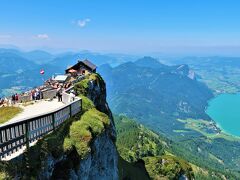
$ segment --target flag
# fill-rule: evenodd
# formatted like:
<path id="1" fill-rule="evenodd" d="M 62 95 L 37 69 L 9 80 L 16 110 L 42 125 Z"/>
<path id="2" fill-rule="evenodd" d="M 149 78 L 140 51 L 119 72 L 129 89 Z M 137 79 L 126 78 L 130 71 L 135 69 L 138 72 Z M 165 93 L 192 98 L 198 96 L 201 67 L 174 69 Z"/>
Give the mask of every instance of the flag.
<path id="1" fill-rule="evenodd" d="M 44 69 L 40 70 L 40 74 L 44 75 L 42 74 L 44 74 L 44 70 L 42 70 Z"/>

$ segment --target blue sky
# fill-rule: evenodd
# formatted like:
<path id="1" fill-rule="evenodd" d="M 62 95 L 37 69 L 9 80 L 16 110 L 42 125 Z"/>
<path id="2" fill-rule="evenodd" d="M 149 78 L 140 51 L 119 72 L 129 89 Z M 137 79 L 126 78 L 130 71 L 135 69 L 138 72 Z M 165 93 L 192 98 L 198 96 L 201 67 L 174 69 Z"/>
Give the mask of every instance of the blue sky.
<path id="1" fill-rule="evenodd" d="M 229 51 L 238 51 L 240 46 L 240 25 L 239 21 L 240 15 L 240 1 L 236 0 L 120 0 L 118 1 L 110 0 L 27 0 L 0 0 L 0 44 L 12 44 L 26 49 L 35 48 L 72 49 L 86 49 L 95 51 L 133 53 L 162 52 L 193 52 L 201 49 L 207 51 L 212 51 L 217 53 L 217 49 Z"/>

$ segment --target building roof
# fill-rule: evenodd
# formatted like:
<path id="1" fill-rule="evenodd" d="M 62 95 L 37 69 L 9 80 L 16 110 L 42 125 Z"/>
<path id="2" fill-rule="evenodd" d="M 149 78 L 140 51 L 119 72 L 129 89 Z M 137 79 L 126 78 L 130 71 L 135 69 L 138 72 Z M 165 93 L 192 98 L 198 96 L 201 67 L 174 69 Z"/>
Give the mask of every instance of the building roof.
<path id="1" fill-rule="evenodd" d="M 98 67 L 95 65 L 91 62 L 87 60 L 85 60 L 81 62 L 90 68 L 90 69 L 94 70 Z"/>
<path id="2" fill-rule="evenodd" d="M 69 71 L 71 69 L 75 69 L 75 70 L 79 68 L 79 66 L 83 65 L 87 67 L 93 71 L 96 70 L 97 66 L 95 65 L 91 62 L 86 59 L 87 60 L 82 61 L 78 61 L 78 63 L 72 66 L 67 68 L 66 71 Z"/>
<path id="3" fill-rule="evenodd" d="M 65 80 L 69 77 L 66 75 L 58 75 L 52 80 L 59 81 L 67 81 Z"/>

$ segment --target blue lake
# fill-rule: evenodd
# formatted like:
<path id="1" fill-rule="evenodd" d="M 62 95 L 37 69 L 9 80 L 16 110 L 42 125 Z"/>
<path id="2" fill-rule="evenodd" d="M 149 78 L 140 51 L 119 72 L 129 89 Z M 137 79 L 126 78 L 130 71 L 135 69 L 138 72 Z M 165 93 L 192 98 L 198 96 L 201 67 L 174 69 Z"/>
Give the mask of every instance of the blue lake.
<path id="1" fill-rule="evenodd" d="M 209 102 L 209 105 L 206 112 L 221 128 L 223 130 L 228 133 L 233 135 L 240 136 L 240 94 L 222 94 L 213 99 Z"/>

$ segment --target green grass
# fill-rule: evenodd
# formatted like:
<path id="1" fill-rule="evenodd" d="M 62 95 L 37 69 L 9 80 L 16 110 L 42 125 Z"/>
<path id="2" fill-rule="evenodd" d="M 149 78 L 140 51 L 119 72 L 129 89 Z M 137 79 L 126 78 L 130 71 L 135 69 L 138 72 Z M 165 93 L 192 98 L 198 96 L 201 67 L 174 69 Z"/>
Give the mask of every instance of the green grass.
<path id="1" fill-rule="evenodd" d="M 8 179 L 8 177 L 6 173 L 4 172 L 0 172 L 0 179 L 3 180 Z"/>
<path id="2" fill-rule="evenodd" d="M 85 79 L 82 80 L 74 85 L 74 89 L 77 94 L 80 95 L 80 94 L 86 96 L 87 96 L 87 91 L 88 93 L 90 81 L 94 81 L 98 83 L 98 84 L 102 82 L 104 82 L 100 75 L 95 73 L 93 73 L 91 74 L 86 76 Z"/>
<path id="3" fill-rule="evenodd" d="M 189 179 L 193 179 L 194 178 L 194 174 L 193 173 L 192 168 L 189 164 L 189 163 L 182 159 L 181 158 L 169 155 L 165 155 L 161 156 L 149 157 L 144 158 L 146 168 L 150 175 L 151 179 L 175 179 L 179 179 L 179 177 L 183 174 L 185 174 Z"/>
<path id="4" fill-rule="evenodd" d="M 153 156 L 162 155 L 163 153 L 163 147 L 167 146 L 167 144 L 164 140 L 160 139 L 158 135 L 139 124 L 134 121 L 129 119 L 125 116 L 115 116 L 114 118 L 117 131 L 117 140 L 116 144 L 119 152 L 122 158 L 127 161 L 131 162 L 135 162 L 138 160 L 144 158 L 142 157 Z"/>
<path id="5" fill-rule="evenodd" d="M 105 130 L 105 126 L 109 126 L 110 122 L 109 117 L 105 114 L 99 111 L 94 108 L 92 108 L 83 114 L 80 120 L 80 121 L 73 122 L 73 123 L 70 127 L 69 136 L 65 138 L 64 143 L 64 149 L 65 151 L 69 151 L 75 147 L 79 155 L 82 159 L 86 157 L 86 156 L 90 151 L 91 150 L 89 145 L 90 145 L 91 140 L 99 135 Z"/>
<path id="6" fill-rule="evenodd" d="M 90 109 L 94 108 L 95 107 L 93 103 L 90 99 L 85 96 L 81 95 L 78 96 L 82 99 L 82 108 L 83 112 L 85 112 L 89 110 Z"/>
<path id="7" fill-rule="evenodd" d="M 1 107 L 0 110 L 0 124 L 4 123 L 16 116 L 18 114 L 22 112 L 22 109 L 18 107 Z"/>
<path id="8" fill-rule="evenodd" d="M 83 80 L 75 84 L 74 87 L 75 92 L 78 94 L 86 95 L 88 90 L 89 83 L 89 79 L 83 79 Z"/>

